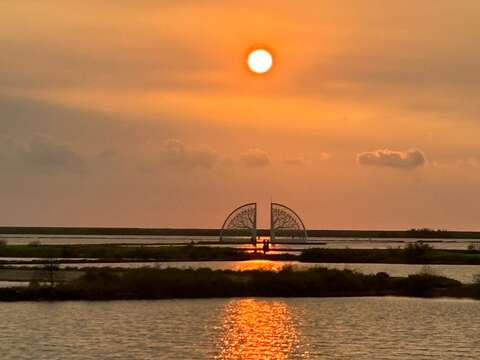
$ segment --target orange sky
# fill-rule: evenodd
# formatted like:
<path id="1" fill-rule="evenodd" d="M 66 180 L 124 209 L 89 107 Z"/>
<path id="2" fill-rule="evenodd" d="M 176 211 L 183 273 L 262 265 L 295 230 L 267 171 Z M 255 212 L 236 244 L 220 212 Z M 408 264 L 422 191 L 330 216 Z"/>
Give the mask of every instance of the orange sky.
<path id="1" fill-rule="evenodd" d="M 413 4 L 400 1 L 323 0 L 273 1 L 115 1 L 24 1 L 0 3 L 0 188 L 2 224 L 10 225 L 218 227 L 229 210 L 244 202 L 260 202 L 260 224 L 267 225 L 269 199 L 287 204 L 302 214 L 307 227 L 394 229 L 426 227 L 457 229 L 480 229 L 477 218 L 480 208 L 476 200 L 480 178 L 479 113 L 476 100 L 480 89 L 479 2 L 471 1 L 424 0 Z M 266 76 L 253 76 L 244 65 L 247 50 L 262 43 L 274 51 L 276 67 Z"/>

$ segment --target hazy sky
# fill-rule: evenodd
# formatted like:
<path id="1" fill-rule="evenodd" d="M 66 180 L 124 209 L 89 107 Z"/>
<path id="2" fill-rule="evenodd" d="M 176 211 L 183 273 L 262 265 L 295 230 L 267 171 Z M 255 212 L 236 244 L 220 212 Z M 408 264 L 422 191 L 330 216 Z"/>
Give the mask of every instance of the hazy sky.
<path id="1" fill-rule="evenodd" d="M 259 202 L 260 225 L 267 225 L 269 199 L 289 205 L 302 216 L 308 228 L 397 229 L 420 227 L 480 230 L 480 4 L 479 0 L 403 0 L 189 1 L 143 0 L 133 1 L 7 0 L 0 3 L 0 225 L 199 227 L 219 227 L 230 210 L 245 202 Z M 252 76 L 244 62 L 249 49 L 262 44 L 274 51 L 276 67 L 267 76 Z"/>

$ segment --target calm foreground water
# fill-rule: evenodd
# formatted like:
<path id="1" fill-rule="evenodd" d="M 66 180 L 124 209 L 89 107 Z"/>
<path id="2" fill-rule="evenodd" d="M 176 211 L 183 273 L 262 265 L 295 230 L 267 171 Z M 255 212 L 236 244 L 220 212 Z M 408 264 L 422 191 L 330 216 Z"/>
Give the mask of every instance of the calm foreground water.
<path id="1" fill-rule="evenodd" d="M 480 301 L 434 300 L 386 297 L 382 298 L 224 299 L 96 302 L 22 303 L 1 303 L 0 352 L 2 359 L 83 359 L 303 359 L 383 359 L 480 359 L 479 333 L 480 329 Z"/>

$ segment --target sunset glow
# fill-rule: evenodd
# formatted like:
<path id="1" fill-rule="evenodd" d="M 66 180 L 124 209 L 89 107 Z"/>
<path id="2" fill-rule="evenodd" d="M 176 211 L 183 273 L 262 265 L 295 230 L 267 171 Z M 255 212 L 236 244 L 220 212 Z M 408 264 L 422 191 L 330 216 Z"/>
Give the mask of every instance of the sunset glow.
<path id="1" fill-rule="evenodd" d="M 0 0 L 0 266 L 0 293 L 2 328 L 0 351 L 3 359 L 186 359 L 247 360 L 334 359 L 359 360 L 480 359 L 478 342 L 480 301 L 480 129 L 480 49 L 480 0 L 365 1 L 361 0 L 161 1 Z"/>
<path id="2" fill-rule="evenodd" d="M 257 49 L 250 53 L 248 57 L 248 61 L 247 62 L 250 69 L 252 71 L 259 74 L 263 74 L 267 72 L 272 68 L 273 64 L 273 58 L 271 54 L 267 50 L 261 49 Z"/>
<path id="3" fill-rule="evenodd" d="M 301 210 L 306 222 L 316 228 L 404 229 L 414 227 L 480 229 L 476 214 L 480 213 L 480 202 L 471 200 L 480 180 L 480 129 L 476 105 L 480 58 L 475 47 L 479 33 L 474 2 L 415 2 L 415 11 L 399 0 L 378 3 L 374 8 L 352 0 L 340 5 L 335 1 L 257 2 L 150 2 L 65 2 L 5 1 L 0 12 L 0 96 L 2 163 L 4 208 L 0 210 L 4 224 L 116 226 L 217 227 L 232 204 L 257 200 L 267 207 L 271 196 Z M 44 202 L 55 201 L 55 207 L 42 212 Z"/>
<path id="4" fill-rule="evenodd" d="M 250 359 L 254 360 L 267 359 L 273 359 L 284 360 L 289 359 L 289 355 L 299 343 L 298 334 L 292 323 L 291 315 L 288 307 L 279 302 L 268 303 L 261 300 L 244 299 L 230 301 L 224 309 L 222 327 L 223 338 L 221 340 L 221 350 L 216 359 L 222 360 L 235 359 Z"/>

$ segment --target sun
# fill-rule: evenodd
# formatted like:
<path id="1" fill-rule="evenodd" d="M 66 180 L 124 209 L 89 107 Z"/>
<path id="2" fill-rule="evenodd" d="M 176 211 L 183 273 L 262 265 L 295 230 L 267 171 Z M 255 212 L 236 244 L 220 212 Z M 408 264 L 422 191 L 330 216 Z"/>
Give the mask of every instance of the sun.
<path id="1" fill-rule="evenodd" d="M 259 74 L 263 74 L 268 72 L 272 68 L 273 64 L 273 57 L 271 53 L 264 49 L 256 49 L 249 54 L 247 62 L 249 69 L 253 72 Z"/>

